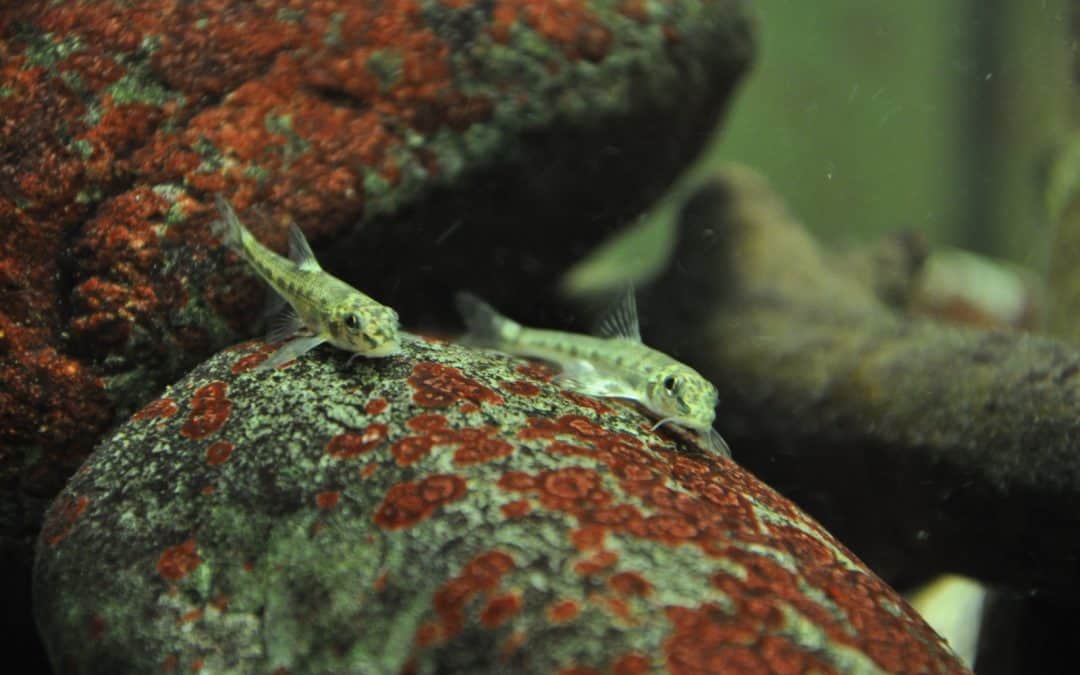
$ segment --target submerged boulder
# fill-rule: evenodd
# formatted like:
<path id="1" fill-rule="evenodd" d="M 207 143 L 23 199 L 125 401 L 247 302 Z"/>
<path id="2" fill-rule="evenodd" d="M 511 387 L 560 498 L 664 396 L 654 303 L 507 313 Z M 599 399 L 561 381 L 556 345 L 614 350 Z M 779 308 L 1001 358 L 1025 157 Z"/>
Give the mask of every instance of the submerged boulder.
<path id="1" fill-rule="evenodd" d="M 544 366 L 430 340 L 417 340 L 396 357 L 348 362 L 346 353 L 324 348 L 273 371 L 254 370 L 272 349 L 250 342 L 216 355 L 139 412 L 96 450 L 52 505 L 39 541 L 34 584 L 37 623 L 57 670 L 74 673 L 204 672 L 299 673 L 495 672 L 628 673 L 968 672 L 906 602 L 809 517 L 730 460 L 703 451 L 677 432 L 651 429 L 653 420 L 631 405 L 563 391 Z"/>

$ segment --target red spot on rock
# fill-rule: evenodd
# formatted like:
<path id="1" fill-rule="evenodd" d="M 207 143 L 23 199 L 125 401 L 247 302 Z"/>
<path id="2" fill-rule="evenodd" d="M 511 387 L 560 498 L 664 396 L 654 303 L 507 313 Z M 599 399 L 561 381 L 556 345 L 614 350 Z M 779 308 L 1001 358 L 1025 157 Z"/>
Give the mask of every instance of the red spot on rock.
<path id="1" fill-rule="evenodd" d="M 192 399 L 190 413 L 180 432 L 185 437 L 197 440 L 213 434 L 221 428 L 231 415 L 232 403 L 227 397 L 228 386 L 225 382 L 215 381 L 200 388 L 196 391 Z"/>
<path id="2" fill-rule="evenodd" d="M 392 486 L 384 498 L 374 517 L 377 525 L 386 529 L 401 529 L 413 526 L 431 516 L 439 507 L 462 498 L 466 492 L 466 485 L 464 480 L 455 475 L 443 474 L 430 476 L 420 481 L 411 481 Z"/>
<path id="3" fill-rule="evenodd" d="M 460 466 L 484 463 L 511 454 L 514 449 L 512 445 L 501 439 L 485 438 L 473 443 L 468 443 L 456 451 L 454 455 L 454 464 Z"/>
<path id="4" fill-rule="evenodd" d="M 372 462 L 364 466 L 364 467 L 360 472 L 361 477 L 366 478 L 370 477 L 377 471 L 378 467 L 377 463 Z"/>
<path id="5" fill-rule="evenodd" d="M 68 536 L 72 528 L 84 513 L 89 502 L 88 496 L 81 495 L 74 499 L 66 496 L 58 500 L 49 511 L 43 526 L 42 536 L 49 546 L 55 546 Z"/>
<path id="6" fill-rule="evenodd" d="M 158 573 L 168 581 L 178 581 L 199 566 L 202 561 L 198 554 L 195 538 L 190 538 L 181 544 L 167 548 L 160 556 L 156 566 Z"/>
<path id="7" fill-rule="evenodd" d="M 107 625 L 105 618 L 98 614 L 94 614 L 90 616 L 88 623 L 89 627 L 90 638 L 95 641 L 99 640 L 104 635 Z"/>
<path id="8" fill-rule="evenodd" d="M 328 510 L 333 508 L 339 503 L 341 495 L 340 491 L 334 490 L 318 492 L 315 496 L 315 502 L 319 509 Z"/>
<path id="9" fill-rule="evenodd" d="M 176 668 L 179 662 L 178 656 L 174 654 L 167 655 L 162 663 L 161 668 L 163 672 L 173 672 Z"/>
<path id="10" fill-rule="evenodd" d="M 638 573 L 630 571 L 615 573 L 608 579 L 608 583 L 612 590 L 622 595 L 644 597 L 650 595 L 653 589 L 652 585 Z"/>
<path id="11" fill-rule="evenodd" d="M 583 407 L 590 409 L 599 415 L 607 414 L 613 412 L 612 408 L 594 397 L 588 396 L 575 392 L 567 390 L 561 390 L 560 394 L 577 405 Z"/>
<path id="12" fill-rule="evenodd" d="M 208 496 L 212 494 L 216 491 L 216 486 L 211 484 L 207 485 L 200 489 L 200 493 L 205 496 Z"/>
<path id="13" fill-rule="evenodd" d="M 161 398 L 148 404 L 134 414 L 132 419 L 139 421 L 160 418 L 167 418 L 176 414 L 178 407 L 174 400 L 170 398 Z"/>
<path id="14" fill-rule="evenodd" d="M 376 578 L 373 584 L 373 588 L 376 592 L 380 592 L 384 590 L 388 582 L 389 576 L 389 572 L 383 572 Z"/>
<path id="15" fill-rule="evenodd" d="M 442 630 L 439 623 L 434 622 L 426 622 L 418 628 L 414 638 L 416 644 L 421 647 L 427 647 L 441 640 Z"/>
<path id="16" fill-rule="evenodd" d="M 416 463 L 429 455 L 431 451 L 433 444 L 430 438 L 411 436 L 402 439 L 394 443 L 391 450 L 399 466 L 407 466 Z"/>
<path id="17" fill-rule="evenodd" d="M 446 416 L 439 413 L 425 413 L 412 418 L 405 424 L 411 429 L 418 431 L 433 431 L 446 429 L 448 424 Z"/>
<path id="18" fill-rule="evenodd" d="M 601 675 L 600 671 L 592 668 L 575 666 L 563 668 L 557 671 L 557 675 Z"/>
<path id="19" fill-rule="evenodd" d="M 232 453 L 234 448 L 233 444 L 224 440 L 219 440 L 210 445 L 207 451 L 207 464 L 214 466 L 222 464 L 228 460 Z"/>
<path id="20" fill-rule="evenodd" d="M 502 625 L 521 610 L 521 598 L 516 594 L 512 593 L 492 598 L 480 613 L 480 621 L 487 628 L 494 629 Z"/>
<path id="21" fill-rule="evenodd" d="M 505 490 L 516 491 L 525 491 L 534 489 L 537 483 L 535 478 L 529 474 L 521 471 L 512 470 L 503 473 L 497 483 L 497 486 Z"/>
<path id="22" fill-rule="evenodd" d="M 246 355 L 237 360 L 230 369 L 233 374 L 239 374 L 253 369 L 262 363 L 268 358 L 267 354 L 260 352 L 250 354 Z"/>
<path id="23" fill-rule="evenodd" d="M 505 517 L 509 519 L 520 518 L 531 512 L 532 508 L 528 500 L 518 500 L 501 505 L 500 510 Z"/>
<path id="24" fill-rule="evenodd" d="M 482 593 L 489 593 L 498 587 L 503 576 L 515 567 L 515 561 L 507 554 L 496 550 L 481 554 L 465 565 L 460 574 L 448 580 L 436 591 L 433 601 L 436 612 L 439 616 L 438 637 L 444 640 L 455 635 L 461 631 L 465 620 L 464 610 L 468 602 L 474 597 Z M 503 600 L 493 608 L 489 619 L 500 623 L 518 610 L 521 602 Z"/>
<path id="25" fill-rule="evenodd" d="M 574 568 L 577 573 L 583 576 L 588 576 L 598 574 L 606 570 L 615 564 L 618 560 L 618 553 L 608 550 L 600 550 L 593 554 L 587 558 L 576 563 Z"/>
<path id="26" fill-rule="evenodd" d="M 378 415 L 385 411 L 389 406 L 388 402 L 383 398 L 377 398 L 368 402 L 365 408 L 365 412 L 369 415 Z"/>
<path id="27" fill-rule="evenodd" d="M 503 403 L 503 398 L 490 389 L 471 379 L 466 377 L 456 368 L 432 362 L 422 362 L 415 365 L 407 381 L 414 390 L 413 399 L 416 404 L 426 407 L 447 407 L 460 400 L 470 401 L 476 404 L 487 403 L 497 405 Z"/>
<path id="28" fill-rule="evenodd" d="M 580 608 L 576 602 L 572 600 L 567 599 L 556 602 L 547 608 L 547 615 L 549 620 L 553 623 L 564 623 L 572 620 L 577 617 L 580 612 Z"/>
<path id="29" fill-rule="evenodd" d="M 459 406 L 459 411 L 464 414 L 470 414 L 480 411 L 480 406 L 470 401 L 463 401 Z"/>
<path id="30" fill-rule="evenodd" d="M 358 456 L 372 451 L 388 438 L 388 425 L 380 423 L 368 425 L 361 433 L 347 432 L 336 435 L 330 439 L 327 445 L 327 453 L 333 458 L 342 460 L 354 458 Z"/>
<path id="31" fill-rule="evenodd" d="M 532 397 L 538 396 L 541 390 L 539 386 L 524 380 L 514 380 L 516 381 L 504 382 L 499 385 L 507 391 L 517 396 Z"/>
<path id="32" fill-rule="evenodd" d="M 520 365 L 516 368 L 517 372 L 533 380 L 544 382 L 550 382 L 558 372 L 558 369 L 551 365 L 544 362 L 536 361 Z"/>
<path id="33" fill-rule="evenodd" d="M 639 653 L 632 653 L 623 656 L 616 660 L 612 665 L 611 669 L 612 675 L 645 675 L 652 672 L 651 661 L 647 656 Z M 789 672 L 793 674 L 799 671 L 773 671 L 777 673 Z"/>
<path id="34" fill-rule="evenodd" d="M 204 615 L 204 610 L 200 608 L 187 612 L 179 618 L 178 622 L 179 624 L 190 623 L 199 619 Z"/>
<path id="35" fill-rule="evenodd" d="M 586 525 L 572 531 L 570 534 L 571 543 L 580 551 L 602 548 L 605 542 L 607 528 L 599 525 Z"/>

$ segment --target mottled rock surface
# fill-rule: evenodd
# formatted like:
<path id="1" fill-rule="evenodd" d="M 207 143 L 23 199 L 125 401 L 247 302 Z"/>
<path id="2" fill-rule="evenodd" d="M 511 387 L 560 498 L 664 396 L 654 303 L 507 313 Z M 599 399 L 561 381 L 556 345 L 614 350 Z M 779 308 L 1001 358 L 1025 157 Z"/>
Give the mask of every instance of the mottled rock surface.
<path id="1" fill-rule="evenodd" d="M 389 0 L 378 2 L 99 0 L 78 2 L 11 2 L 0 5 L 0 504 L 0 559 L 25 562 L 44 505 L 103 434 L 194 364 L 256 328 L 260 286 L 212 241 L 206 227 L 213 195 L 224 192 L 242 212 L 256 204 L 266 213 L 251 226 L 265 242 L 283 248 L 287 220 L 296 219 L 318 248 L 333 241 L 339 257 L 326 266 L 399 309 L 410 324 L 448 310 L 448 290 L 482 279 L 522 290 L 522 302 L 567 260 L 650 199 L 697 150 L 750 58 L 749 30 L 742 0 L 704 2 Z M 362 239 L 347 240 L 360 222 Z"/>
<path id="2" fill-rule="evenodd" d="M 218 354 L 140 411 L 90 457 L 52 506 L 39 542 L 34 588 L 38 623 L 56 666 L 73 673 L 228 672 L 334 673 L 459 672 L 641 673 L 966 672 L 908 605 L 808 516 L 735 464 L 651 428 L 651 420 L 631 406 L 560 391 L 543 366 L 443 343 L 419 341 L 400 356 L 346 364 L 346 354 L 325 348 L 275 371 L 253 371 L 269 350 L 254 342 Z"/>

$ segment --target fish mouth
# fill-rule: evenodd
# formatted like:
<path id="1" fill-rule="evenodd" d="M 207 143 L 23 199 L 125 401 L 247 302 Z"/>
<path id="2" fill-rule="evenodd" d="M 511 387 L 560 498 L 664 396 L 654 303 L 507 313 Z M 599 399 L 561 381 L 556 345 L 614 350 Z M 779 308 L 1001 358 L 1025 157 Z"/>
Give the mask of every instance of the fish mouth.
<path id="1" fill-rule="evenodd" d="M 363 351 L 362 354 L 368 357 L 383 357 L 395 355 L 401 353 L 402 350 L 400 342 L 396 341 L 384 343 L 373 349 Z"/>

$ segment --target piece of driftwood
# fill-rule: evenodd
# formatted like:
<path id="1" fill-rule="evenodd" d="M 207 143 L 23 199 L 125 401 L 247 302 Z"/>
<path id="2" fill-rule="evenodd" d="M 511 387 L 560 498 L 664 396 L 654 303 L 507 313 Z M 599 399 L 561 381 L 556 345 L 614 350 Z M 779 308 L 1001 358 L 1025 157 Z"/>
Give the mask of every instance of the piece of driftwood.
<path id="1" fill-rule="evenodd" d="M 1080 352 L 1067 342 L 1028 334 L 978 330 L 905 316 L 881 302 L 872 288 L 829 262 L 811 236 L 789 215 L 763 179 L 743 167 L 723 169 L 688 202 L 681 213 L 680 240 L 668 271 L 641 299 L 646 341 L 684 358 L 716 383 L 722 393 L 716 426 L 731 442 L 735 458 L 812 513 L 880 573 L 898 584 L 947 570 L 989 582 L 1073 594 L 1076 586 L 1080 544 Z"/>

